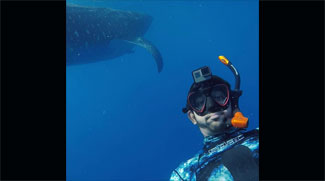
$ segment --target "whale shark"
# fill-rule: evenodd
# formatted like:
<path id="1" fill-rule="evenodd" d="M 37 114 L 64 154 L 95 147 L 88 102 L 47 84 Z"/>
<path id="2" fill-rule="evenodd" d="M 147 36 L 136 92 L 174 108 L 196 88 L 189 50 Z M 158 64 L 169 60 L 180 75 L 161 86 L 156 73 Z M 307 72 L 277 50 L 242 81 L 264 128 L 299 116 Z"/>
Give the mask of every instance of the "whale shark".
<path id="1" fill-rule="evenodd" d="M 67 5 L 66 10 L 66 49 L 67 55 L 66 64 L 67 66 L 97 62 L 113 59 L 126 54 L 133 53 L 135 45 L 145 48 L 153 57 L 157 66 L 158 72 L 161 72 L 163 67 L 163 59 L 157 47 L 151 42 L 143 37 L 153 21 L 153 17 L 149 15 L 137 12 L 127 11 L 101 7 L 88 7 L 76 5 Z"/>

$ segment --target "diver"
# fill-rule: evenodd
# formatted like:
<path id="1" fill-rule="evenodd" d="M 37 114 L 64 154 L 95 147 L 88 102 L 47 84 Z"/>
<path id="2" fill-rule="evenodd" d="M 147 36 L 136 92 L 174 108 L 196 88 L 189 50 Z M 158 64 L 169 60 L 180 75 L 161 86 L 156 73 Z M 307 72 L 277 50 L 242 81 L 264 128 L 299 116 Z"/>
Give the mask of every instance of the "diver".
<path id="1" fill-rule="evenodd" d="M 229 60 L 223 56 L 218 56 L 221 62 L 231 69 L 236 79 L 236 83 L 234 91 L 230 89 L 230 84 L 221 78 L 212 74 L 210 68 L 206 66 L 193 71 L 192 74 L 194 81 L 188 93 L 186 106 L 183 111 L 194 125 L 197 125 L 204 138 L 203 142 L 204 146 L 194 157 L 180 164 L 171 174 L 170 180 L 177 181 L 211 181 L 257 181 L 259 178 L 259 171 L 258 167 L 259 163 L 259 129 L 257 128 L 250 131 L 246 131 L 248 124 L 248 118 L 244 117 L 238 106 L 238 100 L 242 93 L 240 89 L 240 77 L 238 72 Z"/>

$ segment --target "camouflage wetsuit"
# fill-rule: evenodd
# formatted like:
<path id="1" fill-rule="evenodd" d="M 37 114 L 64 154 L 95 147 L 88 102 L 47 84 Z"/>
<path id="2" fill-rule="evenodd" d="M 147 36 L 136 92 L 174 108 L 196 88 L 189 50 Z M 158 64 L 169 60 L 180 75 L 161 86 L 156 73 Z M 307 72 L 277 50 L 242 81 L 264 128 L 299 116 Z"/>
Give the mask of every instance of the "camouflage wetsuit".
<path id="1" fill-rule="evenodd" d="M 258 180 L 258 169 L 259 147 L 259 137 L 258 139 L 259 130 L 258 128 L 247 132 L 237 131 L 230 134 L 224 134 L 220 136 L 209 136 L 204 138 L 204 146 L 202 150 L 192 158 L 187 161 L 180 164 L 172 173 L 170 180 L 181 180 L 192 181 L 196 180 L 200 181 L 211 180 L 215 181 L 252 180 L 250 181 Z"/>

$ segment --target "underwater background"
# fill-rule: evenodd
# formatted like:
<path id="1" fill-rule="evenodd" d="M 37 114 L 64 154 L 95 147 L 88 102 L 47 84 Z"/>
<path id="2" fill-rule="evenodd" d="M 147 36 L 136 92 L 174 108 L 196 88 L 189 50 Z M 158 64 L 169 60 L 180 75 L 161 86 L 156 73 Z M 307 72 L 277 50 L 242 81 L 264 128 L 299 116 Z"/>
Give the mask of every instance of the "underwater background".
<path id="1" fill-rule="evenodd" d="M 196 126 L 192 124 L 182 110 L 186 103 L 187 93 L 193 81 L 191 73 L 195 69 L 205 66 L 209 66 L 213 74 L 217 75 L 231 83 L 233 89 L 235 80 L 231 71 L 218 60 L 218 55 L 224 55 L 234 64 L 241 76 L 241 87 L 243 94 L 240 98 L 239 105 L 243 113 L 250 121 L 248 131 L 259 126 L 259 47 L 258 0 L 240 1 L 232 0 L 224 1 L 108 1 L 68 0 L 67 3 L 96 7 L 107 7 L 122 10 L 127 10 L 144 13 L 153 16 L 153 21 L 144 37 L 157 46 L 163 58 L 164 66 L 162 72 L 158 74 L 155 60 L 143 47 L 134 46 L 134 53 L 124 55 L 111 60 L 81 65 L 67 66 L 66 70 L 67 84 L 66 96 L 67 114 L 66 132 L 67 144 L 67 180 L 168 180 L 172 171 L 182 162 L 194 156 L 203 146 L 203 137 Z"/>

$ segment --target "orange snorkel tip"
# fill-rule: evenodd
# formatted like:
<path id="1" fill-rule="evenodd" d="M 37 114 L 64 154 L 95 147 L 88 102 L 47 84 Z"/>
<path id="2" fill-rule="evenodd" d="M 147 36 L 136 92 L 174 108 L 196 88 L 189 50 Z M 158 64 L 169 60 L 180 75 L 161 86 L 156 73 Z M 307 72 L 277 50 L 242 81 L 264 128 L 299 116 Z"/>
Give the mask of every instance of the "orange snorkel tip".
<path id="1" fill-rule="evenodd" d="M 218 57 L 221 62 L 226 65 L 230 64 L 229 63 L 229 60 L 224 56 L 220 56 Z"/>
<path id="2" fill-rule="evenodd" d="M 242 113 L 240 112 L 236 112 L 234 116 L 231 121 L 232 126 L 238 128 L 247 128 L 248 126 L 248 118 L 244 117 Z"/>

